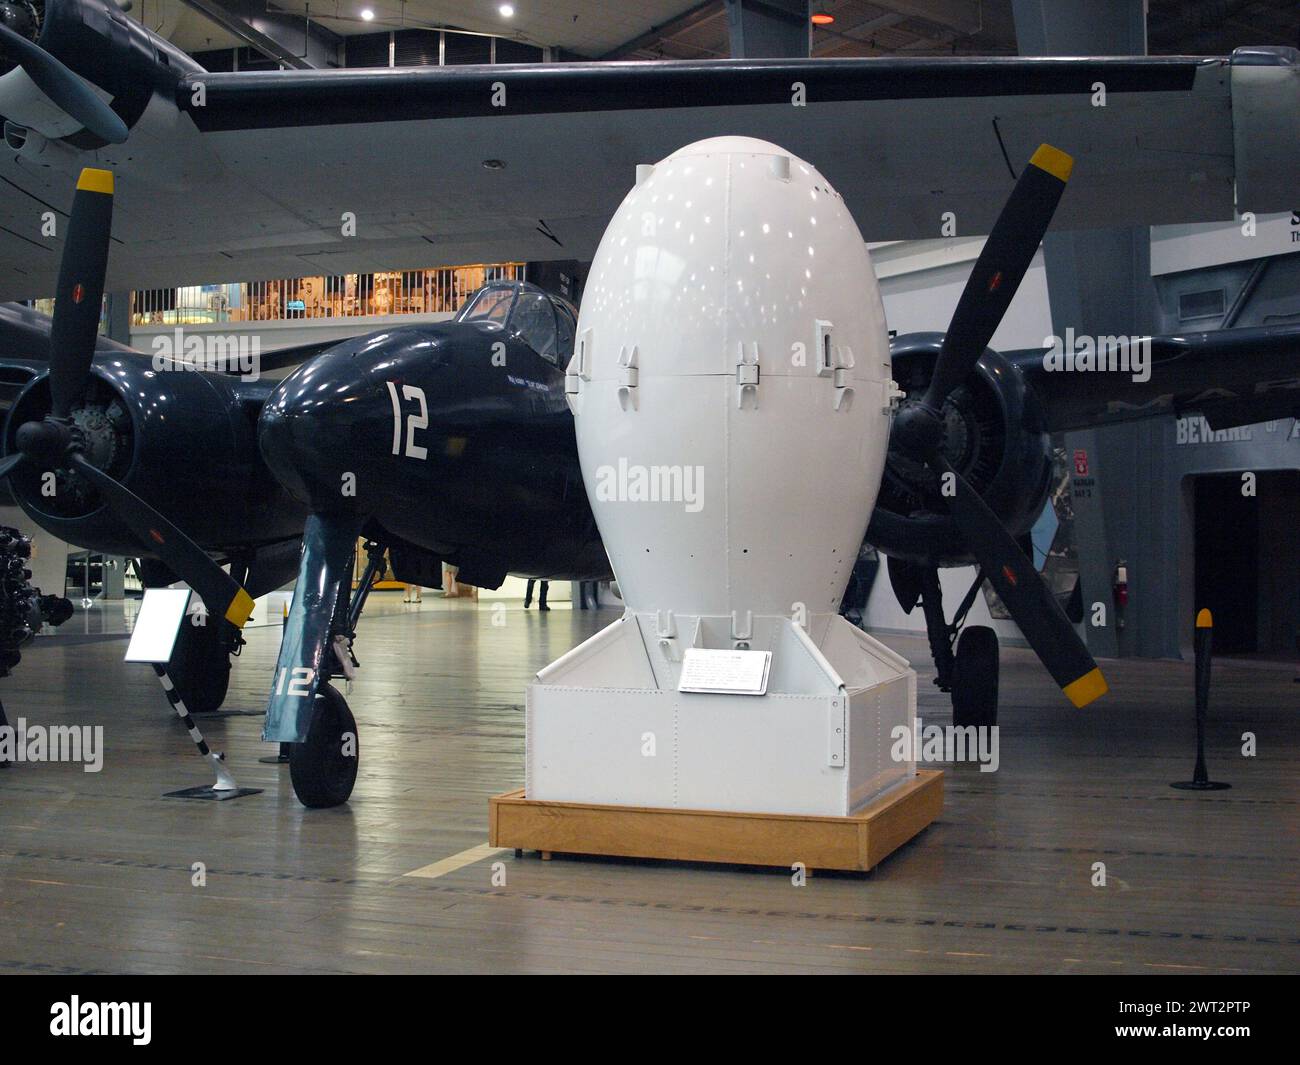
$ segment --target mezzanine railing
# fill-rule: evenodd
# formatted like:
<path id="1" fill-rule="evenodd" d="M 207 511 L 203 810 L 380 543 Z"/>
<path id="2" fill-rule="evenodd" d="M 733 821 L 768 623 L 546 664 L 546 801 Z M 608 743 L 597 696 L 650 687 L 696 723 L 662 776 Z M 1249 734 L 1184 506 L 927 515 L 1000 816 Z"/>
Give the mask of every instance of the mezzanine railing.
<path id="1" fill-rule="evenodd" d="M 488 281 L 523 278 L 523 263 L 498 263 L 397 271 L 179 287 L 132 292 L 132 325 L 170 325 L 440 313 L 455 313 L 472 293 Z"/>

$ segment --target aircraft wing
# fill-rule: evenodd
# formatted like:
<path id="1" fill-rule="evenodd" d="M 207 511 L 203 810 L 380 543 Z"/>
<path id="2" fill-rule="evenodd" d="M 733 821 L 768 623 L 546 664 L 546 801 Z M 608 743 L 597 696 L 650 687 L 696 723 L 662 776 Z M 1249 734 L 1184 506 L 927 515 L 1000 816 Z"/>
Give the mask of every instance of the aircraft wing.
<path id="1" fill-rule="evenodd" d="M 119 173 L 109 285 L 118 289 L 496 261 L 591 258 L 608 219 L 634 182 L 636 168 L 699 138 L 733 134 L 767 138 L 815 164 L 844 197 L 867 240 L 937 237 L 950 214 L 957 234 L 986 233 L 1021 168 L 1040 142 L 1049 141 L 1077 158 L 1070 190 L 1055 223 L 1064 228 L 1224 220 L 1238 209 L 1280 212 L 1300 204 L 1300 65 L 1293 49 L 1241 49 L 1231 57 L 1043 58 L 896 58 L 549 64 L 183 74 L 171 99 L 155 97 L 122 145 L 77 152 L 60 140 L 33 165 L 20 154 L 0 159 L 0 177 L 25 195 L 0 197 L 0 298 L 46 294 L 53 287 L 58 241 L 41 235 L 42 205 L 66 209 L 72 171 L 90 159 Z"/>
<path id="2" fill-rule="evenodd" d="M 0 305 L 0 396 L 6 387 L 16 384 L 20 387 L 31 377 L 44 370 L 49 359 L 50 317 L 26 305 L 10 303 Z M 343 341 L 336 338 L 277 348 L 259 354 L 258 369 L 261 374 L 284 371 L 295 367 Z M 111 355 L 117 353 L 146 354 L 102 335 L 96 338 L 96 355 Z M 239 375 L 239 369 L 231 369 L 230 374 Z"/>
<path id="3" fill-rule="evenodd" d="M 1287 417 L 1300 417 L 1300 325 L 1285 325 L 1147 337 L 1150 347 L 1149 380 L 1136 382 L 1132 370 L 1049 370 L 1043 360 L 1049 349 L 1032 349 L 1004 353 L 1021 369 L 1031 387 L 1045 403 L 1049 431 L 1080 429 L 1160 416 L 1199 412 L 1215 430 Z"/>
<path id="4" fill-rule="evenodd" d="M 49 360 L 50 316 L 22 304 L 9 303 L 0 305 L 0 358 L 8 362 L 29 360 L 42 365 Z M 96 341 L 96 353 L 128 352 L 134 349 L 100 335 Z"/>

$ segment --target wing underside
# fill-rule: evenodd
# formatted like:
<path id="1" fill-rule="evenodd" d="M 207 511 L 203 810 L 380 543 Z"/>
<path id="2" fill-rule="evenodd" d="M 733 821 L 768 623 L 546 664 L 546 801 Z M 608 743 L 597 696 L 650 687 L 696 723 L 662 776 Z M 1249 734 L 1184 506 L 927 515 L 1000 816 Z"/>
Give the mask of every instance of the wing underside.
<path id="1" fill-rule="evenodd" d="M 693 140 L 720 134 L 767 139 L 814 163 L 843 196 L 868 240 L 936 237 L 950 214 L 960 235 L 986 232 L 1026 158 L 1046 139 L 1076 157 L 1074 177 L 1056 223 L 1062 229 L 1230 219 L 1243 183 L 1235 58 L 1156 57 L 1123 59 L 956 58 L 588 64 L 206 74 L 182 78 L 175 101 L 155 98 L 125 145 L 97 150 L 95 164 L 119 171 L 110 283 L 116 289 L 467 263 L 591 257 L 607 220 L 633 183 L 636 165 L 655 161 Z M 67 208 L 65 160 L 56 152 L 43 169 L 3 158 L 0 175 L 14 193 L 0 198 L 0 299 L 44 294 L 52 287 L 59 240 L 42 236 L 42 213 Z M 1290 209 L 1296 174 L 1253 185 L 1254 211 Z M 1287 99 L 1295 92 L 1293 68 L 1281 62 L 1250 68 L 1253 77 L 1277 75 L 1257 97 Z"/>
<path id="2" fill-rule="evenodd" d="M 1050 431 L 1073 430 L 1170 415 L 1201 413 L 1215 430 L 1287 417 L 1300 417 L 1300 325 L 1232 329 L 1144 338 L 1150 355 L 1110 349 L 1090 356 L 1085 370 L 1062 370 L 1045 348 L 1006 353 L 1023 371 L 1029 384 L 1044 402 Z"/>

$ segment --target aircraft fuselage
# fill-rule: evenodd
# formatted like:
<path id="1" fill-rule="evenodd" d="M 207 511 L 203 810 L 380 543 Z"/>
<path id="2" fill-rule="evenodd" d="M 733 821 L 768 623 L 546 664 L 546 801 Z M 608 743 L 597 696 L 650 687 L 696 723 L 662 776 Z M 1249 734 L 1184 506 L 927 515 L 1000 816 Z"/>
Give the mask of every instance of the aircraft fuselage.
<path id="1" fill-rule="evenodd" d="M 267 399 L 259 423 L 259 443 L 266 463 L 291 494 L 319 514 L 356 514 L 367 520 L 366 533 L 387 532 L 459 564 L 464 580 L 494 586 L 507 572 L 562 579 L 594 579 L 610 575 L 578 466 L 573 420 L 565 402 L 563 370 L 491 322 L 449 322 L 401 328 L 345 341 L 292 372 Z"/>

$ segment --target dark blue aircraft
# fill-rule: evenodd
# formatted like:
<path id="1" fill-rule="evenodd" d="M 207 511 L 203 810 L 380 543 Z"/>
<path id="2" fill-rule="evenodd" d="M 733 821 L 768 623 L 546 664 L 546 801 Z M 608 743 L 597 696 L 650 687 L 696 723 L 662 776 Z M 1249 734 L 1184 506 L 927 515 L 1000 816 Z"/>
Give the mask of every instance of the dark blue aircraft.
<path id="1" fill-rule="evenodd" d="M 272 353 L 262 368 L 298 366 L 279 383 L 195 371 L 160 372 L 151 358 L 96 336 L 109 242 L 113 175 L 88 168 L 80 180 L 68 226 L 52 322 L 20 309 L 0 309 L 0 388 L 20 386 L 6 421 L 0 471 L 28 516 L 56 536 L 95 551 L 143 558 L 147 585 L 185 581 L 201 596 L 216 625 L 188 627 L 172 664 L 178 687 L 197 710 L 219 707 L 253 597 L 298 578 L 268 707 L 265 738 L 287 744 L 295 792 L 307 806 L 334 806 L 350 796 L 359 760 L 342 740 L 357 727 L 332 679 L 345 675 L 365 597 L 387 558 L 399 579 L 437 587 L 443 562 L 456 566 L 465 582 L 497 588 L 508 572 L 561 581 L 611 576 L 581 478 L 564 377 L 576 326 L 573 307 L 527 283 L 497 283 L 480 290 L 451 322 L 397 328 L 327 346 Z M 922 603 L 940 683 L 968 723 L 989 723 L 996 710 L 997 642 L 986 628 L 961 626 L 974 592 L 987 574 L 1052 675 L 1087 651 L 1015 544 L 1034 523 L 1048 495 L 1052 432 L 1197 410 L 1216 428 L 1300 413 L 1299 327 L 1287 326 L 1150 338 L 1152 372 L 1142 384 L 1118 374 L 1078 376 L 1045 372 L 1042 350 L 999 353 L 985 347 L 1023 271 L 1003 273 L 982 257 L 959 307 L 960 363 L 944 354 L 947 333 L 913 334 L 893 343 L 894 374 L 906 391 L 867 539 L 890 558 L 891 583 L 906 610 Z M 950 624 L 938 598 L 936 568 L 973 562 L 981 567 L 974 587 Z M 1026 229 L 1019 216 L 1025 197 L 1015 193 L 985 247 L 991 259 Z M 962 508 L 941 496 L 934 468 L 951 468 L 976 491 Z M 367 543 L 367 572 L 354 592 L 351 577 L 359 537 Z M 1005 277 L 1005 286 L 979 284 L 984 275 Z M 967 675 L 984 678 L 979 686 L 954 682 Z"/>
<path id="2" fill-rule="evenodd" d="M 96 336 L 110 232 L 113 180 L 107 171 L 87 169 L 78 184 L 52 321 L 12 307 L 0 319 L 0 342 L 18 356 L 0 363 L 0 375 L 12 385 L 23 382 L 8 415 L 0 472 L 31 519 L 61 539 L 107 553 L 143 557 L 147 586 L 184 580 L 198 592 L 215 624 L 186 628 L 172 665 L 179 691 L 193 710 L 219 707 L 254 598 L 299 576 L 268 711 L 266 738 L 292 744 L 291 768 L 296 792 L 308 806 L 335 805 L 350 795 L 357 759 L 339 760 L 337 737 L 356 728 L 346 704 L 328 681 L 342 673 L 362 607 L 386 555 L 398 578 L 438 588 L 442 562 L 454 565 L 465 582 L 498 588 L 507 573 L 554 580 L 589 580 L 611 576 L 579 471 L 573 423 L 565 402 L 563 367 L 572 352 L 577 313 L 566 302 L 522 281 L 482 288 L 452 321 L 394 329 L 335 344 L 272 354 L 263 370 L 312 357 L 278 384 L 186 369 L 158 370 L 152 358 Z M 367 575 L 349 599 L 358 536 L 370 546 Z M 163 515 L 176 515 L 185 533 Z"/>
<path id="3" fill-rule="evenodd" d="M 345 341 L 299 367 L 281 382 L 264 404 L 258 426 L 259 447 L 273 473 L 292 495 L 310 507 L 295 594 L 279 656 L 263 739 L 293 744 L 294 752 L 318 748 L 318 756 L 292 768 L 296 793 L 309 805 L 334 805 L 350 794 L 357 760 L 340 756 L 338 736 L 356 730 L 345 702 L 326 680 L 346 668 L 356 621 L 387 546 L 397 574 L 437 588 L 442 559 L 458 567 L 458 580 L 498 588 L 508 572 L 565 581 L 605 578 L 611 575 L 580 474 L 573 421 L 566 402 L 564 368 L 572 354 L 577 314 L 566 302 L 522 282 L 498 282 L 481 289 L 450 322 L 398 328 Z M 348 603 L 357 536 L 375 543 L 366 574 Z"/>

